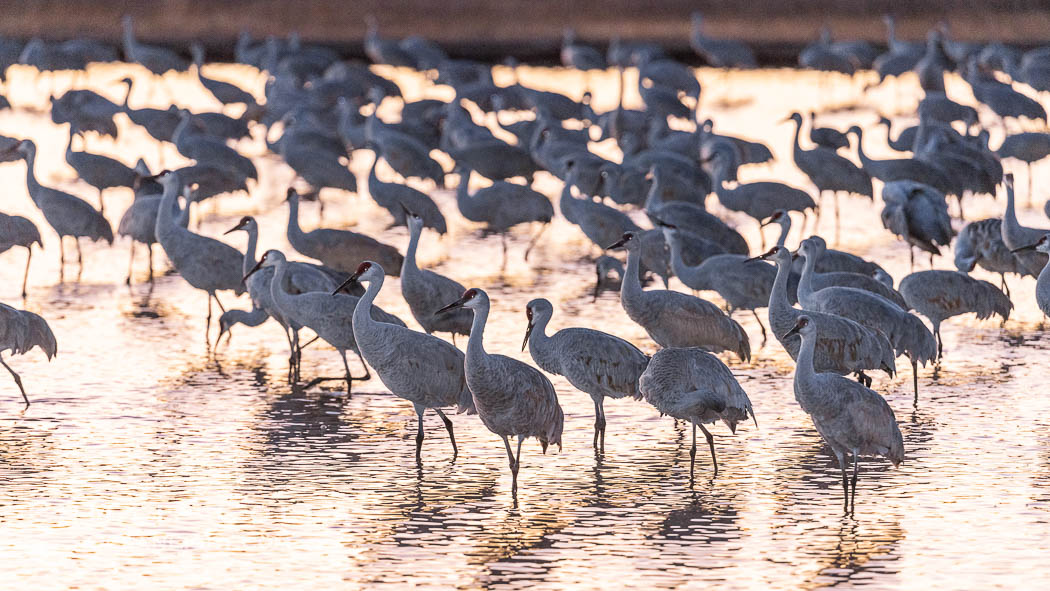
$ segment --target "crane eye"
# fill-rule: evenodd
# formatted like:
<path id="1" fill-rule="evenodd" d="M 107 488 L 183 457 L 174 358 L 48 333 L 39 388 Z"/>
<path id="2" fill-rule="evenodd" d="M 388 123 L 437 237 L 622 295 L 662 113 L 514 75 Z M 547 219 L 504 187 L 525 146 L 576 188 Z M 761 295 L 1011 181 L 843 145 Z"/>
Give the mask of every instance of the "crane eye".
<path id="1" fill-rule="evenodd" d="M 464 295 L 465 300 L 466 299 L 470 299 L 474 298 L 477 294 L 477 290 L 472 288 L 466 291 Z"/>
<path id="2" fill-rule="evenodd" d="M 365 272 L 369 269 L 370 269 L 371 265 L 369 262 L 364 262 L 359 265 L 359 266 L 357 270 L 357 274 L 359 275 Z"/>

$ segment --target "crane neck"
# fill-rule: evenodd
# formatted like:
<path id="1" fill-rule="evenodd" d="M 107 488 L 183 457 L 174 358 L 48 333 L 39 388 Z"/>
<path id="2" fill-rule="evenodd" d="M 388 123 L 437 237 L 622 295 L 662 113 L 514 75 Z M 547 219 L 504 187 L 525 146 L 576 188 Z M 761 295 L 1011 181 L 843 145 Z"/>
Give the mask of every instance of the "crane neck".
<path id="1" fill-rule="evenodd" d="M 800 399 L 800 403 L 805 399 L 810 397 L 820 388 L 813 388 L 807 387 L 816 376 L 814 365 L 815 349 L 817 340 L 816 335 L 801 335 L 801 346 L 796 361 L 796 370 L 794 380 L 796 398 Z"/>
<path id="2" fill-rule="evenodd" d="M 126 83 L 127 89 L 125 96 L 123 101 L 122 108 L 125 112 L 129 110 L 128 102 L 129 102 L 130 95 L 132 91 L 133 85 L 133 81 L 129 78 Z"/>
<path id="3" fill-rule="evenodd" d="M 270 283 L 271 296 L 281 313 L 290 325 L 291 321 L 285 311 L 294 309 L 295 304 L 292 296 L 285 289 L 285 284 L 288 265 L 286 260 L 282 258 L 277 260 L 274 266 L 274 274 Z"/>
<path id="4" fill-rule="evenodd" d="M 410 239 L 402 263 L 401 274 L 402 278 L 406 276 L 406 271 L 411 272 L 418 272 L 418 268 L 416 258 L 418 246 L 422 231 L 422 226 L 416 226 L 410 225 Z"/>
<path id="5" fill-rule="evenodd" d="M 790 312 L 791 305 L 788 298 L 788 280 L 791 269 L 790 261 L 784 262 L 778 260 L 776 263 L 777 270 L 773 286 L 770 292 L 769 309 L 769 314 L 771 317 L 775 314 L 786 313 Z"/>
<path id="6" fill-rule="evenodd" d="M 702 265 L 692 266 L 687 265 L 682 256 L 682 244 L 680 238 L 672 238 L 668 233 L 664 233 L 665 239 L 669 247 L 669 256 L 672 269 L 675 275 L 682 279 L 684 277 L 689 279 L 689 287 L 697 290 L 704 289 L 710 284 L 707 275 Z"/>
<path id="7" fill-rule="evenodd" d="M 187 133 L 190 121 L 190 117 L 184 115 L 180 115 L 180 120 L 175 129 L 172 136 L 172 142 L 177 145 L 180 144 Z"/>
<path id="8" fill-rule="evenodd" d="M 795 124 L 795 130 L 793 138 L 793 152 L 797 158 L 798 154 L 802 152 L 800 141 L 801 130 L 802 124 L 801 117 L 792 120 Z"/>
<path id="9" fill-rule="evenodd" d="M 779 222 L 778 221 L 781 231 L 776 244 L 779 247 L 785 247 L 787 238 L 791 228 L 792 223 L 790 217 L 785 214 Z"/>
<path id="10" fill-rule="evenodd" d="M 727 160 L 720 158 L 714 167 L 713 184 L 716 195 L 720 202 L 726 207 L 730 209 L 738 209 L 748 204 L 742 200 L 736 198 L 735 193 L 725 188 L 724 183 L 728 180 L 730 164 Z"/>
<path id="11" fill-rule="evenodd" d="M 559 201 L 559 208 L 562 216 L 572 223 L 576 223 L 577 216 L 576 199 L 572 196 L 571 191 L 572 185 L 567 178 L 563 187 Z"/>
<path id="12" fill-rule="evenodd" d="M 662 187 L 659 178 L 661 174 L 654 170 L 653 173 L 653 178 L 645 201 L 644 208 L 647 212 L 654 212 L 659 211 L 664 204 L 662 193 Z"/>
<path id="13" fill-rule="evenodd" d="M 535 314 L 532 321 L 533 327 L 530 334 L 528 346 L 530 355 L 533 359 L 541 368 L 558 367 L 557 361 L 557 356 L 552 354 L 551 347 L 551 339 L 547 334 L 547 327 L 552 314 L 544 313 Z"/>
<path id="14" fill-rule="evenodd" d="M 359 299 L 353 313 L 353 324 L 356 330 L 363 329 L 371 325 L 375 322 L 371 315 L 373 303 L 383 286 L 385 278 L 385 274 L 380 274 L 377 278 L 368 280 L 368 284 L 364 294 Z"/>
<path id="15" fill-rule="evenodd" d="M 875 161 L 868 157 L 864 151 L 862 137 L 863 139 L 862 131 L 859 129 L 855 130 L 855 134 L 857 138 L 857 150 L 858 156 L 861 161 L 863 165 L 868 166 Z"/>
<path id="16" fill-rule="evenodd" d="M 643 296 L 643 289 L 639 278 L 640 268 L 641 248 L 637 248 L 628 251 L 626 271 L 621 283 L 621 300 L 624 302 L 637 300 Z"/>
<path id="17" fill-rule="evenodd" d="M 31 198 L 39 206 L 38 198 L 37 196 L 41 186 L 38 182 L 35 173 L 35 158 L 36 156 L 35 149 L 31 149 L 25 156 L 27 170 L 26 174 L 27 182 L 27 188 Z"/>
<path id="18" fill-rule="evenodd" d="M 798 299 L 804 309 L 808 309 L 812 307 L 812 303 L 811 298 L 814 293 L 812 280 L 815 273 L 816 256 L 805 256 L 802 270 L 797 290 Z"/>
<path id="19" fill-rule="evenodd" d="M 377 149 L 375 152 L 375 157 L 371 166 L 368 179 L 370 191 L 371 191 L 372 186 L 377 184 L 380 182 L 376 173 L 378 161 L 380 156 Z M 375 197 L 373 194 L 373 200 Z"/>
<path id="20" fill-rule="evenodd" d="M 170 179 L 163 184 L 163 191 L 158 211 L 154 230 L 158 240 L 163 236 L 167 236 L 169 231 L 173 231 L 180 227 L 177 223 L 173 216 L 172 210 L 175 205 L 178 194 L 178 190 L 177 183 Z M 186 211 L 190 208 L 187 200 Z"/>
<path id="21" fill-rule="evenodd" d="M 243 261 L 242 271 L 245 275 L 253 269 L 257 261 L 255 257 L 256 253 L 258 238 L 258 230 L 253 225 L 249 225 L 246 229 L 248 233 L 248 241 Z"/>
<path id="22" fill-rule="evenodd" d="M 287 236 L 289 241 L 294 246 L 302 240 L 305 236 L 299 224 L 299 202 L 297 197 L 293 197 L 288 200 L 289 210 L 289 214 L 287 226 Z"/>
<path id="23" fill-rule="evenodd" d="M 464 217 L 473 221 L 477 221 L 478 215 L 473 198 L 469 192 L 469 183 L 472 171 L 468 170 L 464 170 L 460 172 L 460 182 L 457 188 L 456 197 L 457 205 Z"/>
<path id="24" fill-rule="evenodd" d="M 468 340 L 466 356 L 474 363 L 484 360 L 488 355 L 484 349 L 483 338 L 489 312 L 489 306 L 487 302 L 482 305 L 473 309 L 473 317 L 471 331 Z"/>
<path id="25" fill-rule="evenodd" d="M 1015 203 L 1015 190 L 1009 185 L 1007 185 L 1007 202 L 1004 214 L 1003 223 L 1015 227 L 1019 227 L 1019 223 L 1016 216 Z"/>

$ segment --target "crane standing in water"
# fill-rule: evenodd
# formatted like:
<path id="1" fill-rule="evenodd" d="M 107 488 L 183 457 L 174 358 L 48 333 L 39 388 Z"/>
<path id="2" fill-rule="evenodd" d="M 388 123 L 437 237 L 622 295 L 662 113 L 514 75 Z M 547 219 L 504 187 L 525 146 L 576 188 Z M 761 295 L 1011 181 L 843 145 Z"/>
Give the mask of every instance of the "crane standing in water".
<path id="1" fill-rule="evenodd" d="M 0 363 L 12 376 L 22 395 L 27 408 L 30 404 L 20 377 L 2 358 L 2 354 L 8 351 L 15 355 L 26 354 L 35 347 L 40 347 L 50 361 L 57 353 L 57 343 L 55 337 L 48 324 L 43 318 L 34 313 L 14 308 L 0 303 Z"/>

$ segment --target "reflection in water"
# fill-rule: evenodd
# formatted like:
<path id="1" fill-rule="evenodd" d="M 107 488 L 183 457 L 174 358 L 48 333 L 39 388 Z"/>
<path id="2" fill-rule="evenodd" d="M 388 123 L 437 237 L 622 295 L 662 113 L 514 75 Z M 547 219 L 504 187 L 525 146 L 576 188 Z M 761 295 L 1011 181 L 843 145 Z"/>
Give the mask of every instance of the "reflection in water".
<path id="1" fill-rule="evenodd" d="M 385 392 L 378 381 L 356 385 L 352 396 L 286 385 L 287 347 L 279 325 L 240 328 L 214 352 L 202 342 L 204 298 L 175 275 L 126 285 L 127 243 L 85 246 L 86 271 L 80 282 L 57 282 L 57 238 L 45 230 L 43 256 L 35 257 L 26 307 L 47 317 L 59 341 L 59 355 L 50 363 L 35 353 L 12 360 L 35 402 L 23 416 L 9 384 L 0 378 L 0 503 L 5 535 L 0 545 L 2 587 L 138 587 L 144 573 L 179 587 L 284 589 L 292 587 L 489 588 L 810 588 L 867 584 L 875 588 L 1046 587 L 1050 529 L 1050 402 L 1042 373 L 1049 340 L 1040 330 L 1032 279 L 1012 280 L 1015 313 L 1005 327 L 960 316 L 943 325 L 947 354 L 938 371 L 921 369 L 919 407 L 912 406 L 910 373 L 875 384 L 896 412 L 905 440 L 906 460 L 898 470 L 881 460 L 865 460 L 855 517 L 842 518 L 837 464 L 792 396 L 790 360 L 775 341 L 758 348 L 758 327 L 750 317 L 738 318 L 755 342 L 755 362 L 730 366 L 754 403 L 759 425 L 715 432 L 722 469 L 716 478 L 705 460 L 689 486 L 689 431 L 636 400 L 607 401 L 610 435 L 604 455 L 591 448 L 592 403 L 558 376 L 552 379 L 566 414 L 565 450 L 544 455 L 532 441 L 523 450 L 518 507 L 513 506 L 502 444 L 472 416 L 452 416 L 461 452 L 455 463 L 441 421 L 428 414 L 421 470 L 413 459 L 415 416 L 409 404 Z M 553 301 L 559 326 L 597 327 L 656 351 L 642 329 L 627 320 L 613 292 L 593 300 L 595 249 L 565 220 L 557 216 L 526 264 L 521 258 L 527 233 L 512 232 L 508 268 L 500 274 L 500 241 L 483 239 L 456 211 L 451 190 L 432 193 L 450 223 L 447 236 L 423 240 L 420 262 L 493 296 L 486 348 L 523 359 L 524 303 L 540 295 Z M 817 98 L 808 73 L 760 71 L 729 74 L 735 95 L 755 98 L 732 108 L 704 102 L 719 130 L 765 141 L 779 158 L 773 166 L 741 169 L 743 179 L 773 178 L 806 187 L 788 152 L 791 128 L 777 124 L 789 107 L 805 109 Z M 201 233 L 217 237 L 246 213 L 258 217 L 261 249 L 289 249 L 284 236 L 287 210 L 279 204 L 292 172 L 264 152 L 258 137 L 238 146 L 259 165 L 260 182 L 251 195 L 225 198 L 203 208 Z M 0 111 L 0 133 L 32 137 L 40 147 L 40 174 L 54 185 L 93 198 L 93 192 L 70 178 L 62 157 L 68 132 L 51 124 L 46 112 Z M 877 227 L 878 205 L 853 200 L 843 219 L 844 248 L 877 259 L 898 280 L 909 272 L 907 247 Z M 326 192 L 325 226 L 355 228 L 403 249 L 408 238 L 368 196 Z M 119 142 L 88 135 L 89 149 L 130 161 L 141 152 L 155 171 L 161 167 L 153 140 L 121 118 Z M 0 164 L 5 213 L 24 215 L 46 228 L 22 187 L 24 167 Z M 340 375 L 343 368 L 337 352 L 319 342 L 303 354 L 307 375 Z M 19 301 L 23 259 L 0 253 L 0 301 Z M 522 67 L 523 83 L 567 89 L 581 80 L 556 71 Z M 123 69 L 93 68 L 88 83 L 107 96 L 121 99 Z M 822 123 L 839 128 L 874 120 L 878 105 L 862 103 L 857 111 L 822 115 Z M 195 81 L 168 76 L 183 105 L 212 110 Z M 414 324 L 394 277 L 376 303 Z M 708 204 L 757 244 L 755 221 L 720 208 L 713 198 Z M 988 199 L 967 203 L 968 216 L 997 216 L 1002 205 Z M 117 216 L 132 200 L 118 189 L 107 193 L 107 210 Z M 262 80 L 243 68 L 218 69 L 261 90 Z M 13 101 L 30 83 L 23 68 L 11 70 Z M 540 173 L 534 186 L 554 198 L 561 183 Z M 875 156 L 890 157 L 877 134 L 865 145 Z M 616 88 L 616 76 L 593 75 L 595 88 Z M 611 109 L 613 92 L 598 92 L 595 109 Z M 1023 210 L 1021 222 L 1041 227 L 1040 212 Z M 183 162 L 170 146 L 162 149 L 166 167 Z M 419 80 L 405 78 L 406 96 L 419 98 Z M 355 158 L 352 165 L 363 179 L 371 158 Z M 223 298 L 230 307 L 248 308 L 244 298 Z M 700 71 L 711 88 L 726 82 Z M 303 223 L 315 224 L 316 208 L 309 208 Z M 605 141 L 594 150 L 617 158 Z"/>

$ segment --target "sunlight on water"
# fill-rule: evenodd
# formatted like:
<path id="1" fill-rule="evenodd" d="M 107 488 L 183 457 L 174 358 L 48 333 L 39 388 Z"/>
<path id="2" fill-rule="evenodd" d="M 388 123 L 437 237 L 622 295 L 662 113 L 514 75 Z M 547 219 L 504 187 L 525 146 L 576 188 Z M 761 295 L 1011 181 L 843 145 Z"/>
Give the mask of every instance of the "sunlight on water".
<path id="1" fill-rule="evenodd" d="M 790 360 L 775 341 L 760 348 L 758 327 L 749 316 L 738 318 L 753 339 L 754 363 L 729 363 L 754 404 L 760 428 L 744 424 L 735 436 L 715 426 L 721 472 L 712 479 L 707 454 L 699 453 L 695 486 L 689 487 L 689 430 L 635 401 L 608 401 L 607 454 L 597 458 L 591 447 L 593 412 L 589 398 L 553 377 L 566 415 L 565 450 L 544 456 L 531 440 L 524 448 L 518 508 L 513 506 L 502 443 L 473 417 L 454 416 L 461 453 L 455 464 L 441 422 L 428 414 L 423 470 L 413 460 L 415 413 L 374 381 L 358 386 L 349 398 L 328 390 L 294 391 L 284 381 L 288 353 L 280 328 L 272 322 L 255 329 L 237 328 L 212 356 L 203 338 L 205 296 L 171 275 L 146 285 L 144 261 L 136 261 L 136 282 L 124 286 L 129 242 L 85 246 L 85 272 L 80 283 L 58 283 L 58 241 L 24 191 L 24 163 L 0 164 L 2 211 L 30 216 L 41 229 L 46 249 L 35 252 L 26 307 L 47 317 L 59 341 L 59 356 L 48 364 L 38 352 L 12 360 L 35 403 L 23 416 L 15 387 L 0 376 L 0 505 L 5 506 L 0 556 L 3 587 L 135 588 L 148 581 L 181 588 L 419 587 L 424 588 L 819 588 L 849 583 L 884 588 L 1033 588 L 1045 586 L 1050 534 L 1050 407 L 1041 375 L 1050 343 L 1040 330 L 1032 280 L 1010 280 L 1016 311 L 1005 327 L 963 316 L 945 323 L 946 358 L 940 371 L 922 370 L 919 405 L 913 408 L 908 368 L 893 380 L 875 379 L 898 416 L 907 456 L 899 470 L 880 459 L 863 462 L 855 518 L 842 517 L 837 465 L 793 397 Z M 459 217 L 450 190 L 433 193 L 449 221 L 448 237 L 424 233 L 420 261 L 469 285 L 484 287 L 494 299 L 486 348 L 521 359 L 525 302 L 543 295 L 556 305 L 552 329 L 575 325 L 601 328 L 655 351 L 643 330 L 625 317 L 614 292 L 591 302 L 594 251 L 575 227 L 557 218 L 528 263 L 521 260 L 527 235 L 514 234 L 507 274 L 499 274 L 500 241 L 481 239 L 475 226 Z M 856 109 L 823 115 L 828 126 L 873 125 L 879 113 L 912 112 L 914 80 L 858 97 L 859 83 L 818 84 L 816 75 L 780 70 L 725 74 L 704 70 L 702 112 L 716 118 L 716 130 L 763 141 L 777 154 L 777 164 L 742 170 L 743 179 L 777 179 L 810 187 L 791 162 L 789 111 L 854 100 Z M 293 172 L 264 150 L 260 134 L 237 147 L 255 158 L 261 174 L 251 198 L 236 195 L 203 205 L 201 232 L 244 248 L 244 235 L 220 236 L 244 214 L 259 216 L 262 248 L 290 249 L 283 234 L 288 210 L 281 200 Z M 10 98 L 21 109 L 0 114 L 0 133 L 37 140 L 41 181 L 98 201 L 63 162 L 66 134 L 39 109 L 52 85 L 65 90 L 71 78 L 34 81 L 31 69 L 11 71 Z M 907 248 L 879 226 L 877 203 L 845 199 L 842 247 L 876 259 L 899 280 L 909 272 Z M 404 249 L 408 235 L 367 197 L 326 191 L 326 225 L 353 227 Z M 132 163 L 142 155 L 154 170 L 184 162 L 170 145 L 161 153 L 145 133 L 120 116 L 120 142 L 89 136 L 88 148 Z M 522 67 L 521 82 L 581 95 L 584 79 L 570 72 Z M 0 300 L 18 306 L 24 250 L 0 254 Z M 341 361 L 332 348 L 314 344 L 304 352 L 304 377 L 341 374 Z M 167 77 L 179 105 L 216 109 L 193 79 Z M 120 101 L 122 66 L 91 69 L 86 84 Z M 246 68 L 214 66 L 209 72 L 261 92 L 262 79 Z M 592 76 L 599 111 L 615 107 L 616 76 Z M 414 326 L 394 278 L 378 301 Z M 394 73 L 410 99 L 441 93 L 402 71 Z M 164 85 L 149 93 L 141 70 L 132 106 L 167 101 Z M 968 218 L 996 216 L 1005 202 L 982 198 L 966 204 Z M 107 212 L 114 225 L 132 194 L 107 192 Z M 726 213 L 758 251 L 755 221 Z M 886 157 L 884 133 L 872 129 L 864 140 L 870 153 Z M 352 165 L 363 185 L 372 155 L 358 151 Z M 535 187 L 554 198 L 561 183 L 541 173 Z M 1039 211 L 1024 210 L 1022 224 L 1050 226 Z M 317 224 L 317 205 L 305 205 L 303 225 Z M 225 295 L 226 305 L 247 309 L 249 301 Z M 954 84 L 949 93 L 967 101 L 965 85 Z M 515 73 L 500 67 L 496 79 L 507 84 Z M 823 216 L 821 230 L 831 238 L 831 215 Z M 952 268 L 948 257 L 935 260 L 937 268 Z M 1037 181 L 1037 204 L 1047 196 Z M 993 127 L 993 147 L 1003 134 Z"/>

